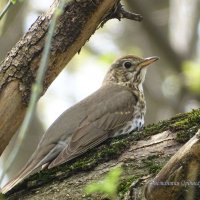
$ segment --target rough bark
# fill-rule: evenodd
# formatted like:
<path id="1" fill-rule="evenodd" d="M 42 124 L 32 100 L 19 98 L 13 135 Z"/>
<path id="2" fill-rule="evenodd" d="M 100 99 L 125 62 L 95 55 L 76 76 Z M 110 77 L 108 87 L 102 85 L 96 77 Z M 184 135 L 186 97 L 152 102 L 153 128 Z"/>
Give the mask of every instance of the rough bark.
<path id="1" fill-rule="evenodd" d="M 50 9 L 44 14 L 40 16 L 25 35 L 18 42 L 12 49 L 4 60 L 0 63 L 0 145 L 0 155 L 7 145 L 11 138 L 18 128 L 24 116 L 30 96 L 31 86 L 35 78 L 37 69 L 39 65 L 42 52 L 44 46 L 45 38 L 53 12 L 59 1 L 56 0 Z M 48 66 L 48 70 L 44 82 L 44 92 L 54 79 L 70 60 L 81 48 L 94 32 L 108 13 L 110 13 L 113 8 L 118 2 L 118 0 L 96 0 L 95 2 L 90 0 L 82 0 L 81 2 L 77 1 L 68 1 L 65 6 L 64 11 L 57 24 L 56 30 L 50 53 L 50 57 Z"/>
<path id="2" fill-rule="evenodd" d="M 131 134 L 110 140 L 106 142 L 76 159 L 50 170 L 44 170 L 30 177 L 22 183 L 17 186 L 6 195 L 6 199 L 31 199 L 29 200 L 43 199 L 104 199 L 102 194 L 85 195 L 84 190 L 85 185 L 94 181 L 101 180 L 107 172 L 120 163 L 124 169 L 121 178 L 118 194 L 121 199 L 145 199 L 145 194 L 147 199 L 155 200 L 158 199 L 168 199 L 164 194 L 168 194 L 173 190 L 178 196 L 174 195 L 171 199 L 176 200 L 187 191 L 187 187 L 183 185 L 177 189 L 170 187 L 159 188 L 163 192 L 156 192 L 157 187 L 149 188 L 149 185 L 145 186 L 149 180 L 152 184 L 153 178 L 167 162 L 174 153 L 197 132 L 200 127 L 200 110 L 196 110 L 190 113 L 180 114 L 169 120 L 160 122 L 154 125 L 150 125 L 140 132 L 132 132 Z M 199 148 L 193 149 L 193 153 L 187 154 L 191 146 L 191 141 L 188 146 L 183 147 L 181 157 L 179 152 L 177 157 L 168 163 L 156 177 L 161 177 L 153 180 L 155 181 L 164 181 L 171 177 L 171 173 L 174 169 L 176 173 L 176 180 L 183 180 L 178 178 L 183 177 L 181 173 L 177 173 L 176 168 L 180 169 L 186 166 L 196 166 L 195 169 L 199 166 Z M 195 170 L 195 177 L 199 177 L 199 171 Z M 183 158 L 189 162 L 177 162 Z M 197 138 L 192 144 L 196 144 Z M 166 168 L 173 169 L 166 171 Z M 158 175 L 164 173 L 164 176 Z M 171 165 L 174 161 L 175 165 Z M 192 172 L 191 168 L 187 168 Z M 155 196 L 149 194 L 156 194 Z M 194 157 L 191 155 L 197 155 Z M 184 169 L 182 172 L 185 173 Z"/>
<path id="3" fill-rule="evenodd" d="M 162 196 L 163 199 L 199 199 L 200 195 L 199 191 L 200 181 L 199 183 L 200 152 L 200 129 L 196 134 L 196 135 L 191 138 L 170 160 L 163 168 L 150 184 L 148 184 L 146 190 L 146 195 L 149 200 L 160 199 L 158 198 Z M 165 188 L 167 184 L 167 189 Z"/>

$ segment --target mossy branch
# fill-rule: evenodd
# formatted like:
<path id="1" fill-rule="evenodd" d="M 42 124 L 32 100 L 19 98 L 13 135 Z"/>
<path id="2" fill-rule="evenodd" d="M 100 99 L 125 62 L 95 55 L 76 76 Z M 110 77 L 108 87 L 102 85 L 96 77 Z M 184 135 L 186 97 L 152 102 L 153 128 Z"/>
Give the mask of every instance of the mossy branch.
<path id="1" fill-rule="evenodd" d="M 106 173 L 115 166 L 121 164 L 123 171 L 118 190 L 118 195 L 123 199 L 129 199 L 130 195 L 136 195 L 138 199 L 142 199 L 144 195 L 144 185 L 154 177 L 167 162 L 176 151 L 197 132 L 200 127 L 200 110 L 196 110 L 190 113 L 180 114 L 169 120 L 163 121 L 157 124 L 149 125 L 142 131 L 136 132 L 132 132 L 131 134 L 108 140 L 101 145 L 81 156 L 73 160 L 58 167 L 48 170 L 44 170 L 37 174 L 33 175 L 17 186 L 6 195 L 7 199 L 14 199 L 20 196 L 21 199 L 38 199 L 46 197 L 48 192 L 49 199 L 54 198 L 65 199 L 67 194 L 69 198 L 80 199 L 96 199 L 101 197 L 100 193 L 89 196 L 83 193 L 83 189 L 86 184 L 102 179 Z M 184 133 L 184 136 L 179 135 L 179 133 Z M 35 194 L 30 191 L 38 191 Z"/>

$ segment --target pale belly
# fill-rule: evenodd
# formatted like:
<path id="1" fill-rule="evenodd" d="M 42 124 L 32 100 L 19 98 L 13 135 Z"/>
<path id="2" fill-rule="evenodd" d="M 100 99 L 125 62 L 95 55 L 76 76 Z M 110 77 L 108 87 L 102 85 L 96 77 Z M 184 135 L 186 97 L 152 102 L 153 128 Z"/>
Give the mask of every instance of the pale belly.
<path id="1" fill-rule="evenodd" d="M 140 116 L 136 118 L 136 117 L 131 121 L 127 122 L 127 124 L 116 132 L 114 135 L 114 137 L 119 136 L 117 135 L 127 134 L 131 132 L 132 131 L 136 130 L 140 130 L 144 125 L 144 115 L 140 115 Z"/>

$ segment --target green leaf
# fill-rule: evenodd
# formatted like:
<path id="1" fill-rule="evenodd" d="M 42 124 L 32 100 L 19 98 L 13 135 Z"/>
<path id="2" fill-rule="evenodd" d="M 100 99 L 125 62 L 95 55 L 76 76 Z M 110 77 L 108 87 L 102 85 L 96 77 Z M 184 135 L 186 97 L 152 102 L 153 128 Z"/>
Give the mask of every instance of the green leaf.
<path id="1" fill-rule="evenodd" d="M 17 1 L 18 0 L 11 0 L 12 4 L 15 4 Z"/>
<path id="2" fill-rule="evenodd" d="M 183 63 L 183 72 L 185 77 L 186 83 L 191 90 L 195 92 L 199 92 L 200 91 L 199 87 L 200 89 L 200 63 L 189 61 L 187 61 Z"/>
<path id="3" fill-rule="evenodd" d="M 92 183 L 86 186 L 85 189 L 85 190 L 87 194 L 91 194 L 97 192 L 103 193 L 111 198 L 116 197 L 117 195 L 117 187 L 118 189 L 120 175 L 122 174 L 122 168 L 118 166 L 110 171 L 103 180 L 98 182 Z"/>

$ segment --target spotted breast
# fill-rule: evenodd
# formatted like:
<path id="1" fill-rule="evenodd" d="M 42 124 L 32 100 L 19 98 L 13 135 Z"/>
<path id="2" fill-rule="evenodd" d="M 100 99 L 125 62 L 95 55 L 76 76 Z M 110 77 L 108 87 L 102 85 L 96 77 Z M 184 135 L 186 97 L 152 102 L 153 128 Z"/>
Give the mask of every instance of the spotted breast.
<path id="1" fill-rule="evenodd" d="M 140 97 L 140 101 L 138 101 L 134 108 L 133 116 L 132 120 L 127 122 L 124 126 L 115 132 L 114 137 L 124 134 L 127 134 L 135 130 L 140 130 L 144 125 L 144 117 L 146 110 L 146 105 L 144 97 L 144 95 L 141 99 Z"/>

